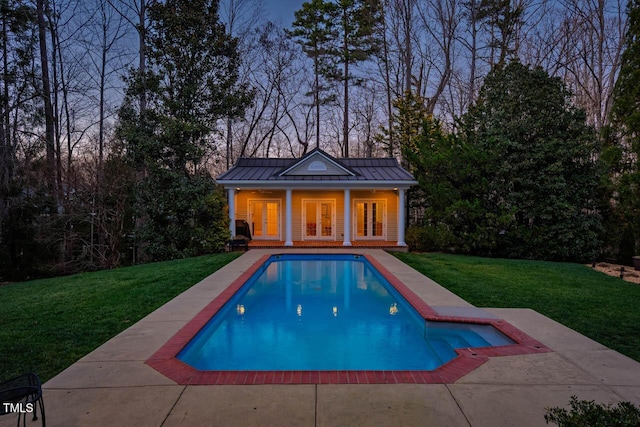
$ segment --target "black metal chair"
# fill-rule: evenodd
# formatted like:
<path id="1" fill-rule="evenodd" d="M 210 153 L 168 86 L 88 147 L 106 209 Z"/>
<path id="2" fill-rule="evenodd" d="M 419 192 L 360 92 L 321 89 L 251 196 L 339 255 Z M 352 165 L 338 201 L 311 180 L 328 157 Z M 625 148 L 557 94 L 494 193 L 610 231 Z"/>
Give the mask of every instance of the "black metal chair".
<path id="1" fill-rule="evenodd" d="M 236 234 L 237 238 L 241 238 L 243 237 L 247 239 L 248 240 L 252 240 L 251 231 L 248 223 L 244 220 L 237 220 L 235 221 L 236 227 Z"/>
<path id="2" fill-rule="evenodd" d="M 236 248 L 242 248 L 247 252 L 249 245 L 249 241 L 252 240 L 250 228 L 248 223 L 244 220 L 235 220 L 236 230 L 236 236 L 233 236 L 229 243 L 229 247 L 232 252 Z"/>
<path id="3" fill-rule="evenodd" d="M 45 412 L 42 393 L 42 385 L 38 376 L 34 373 L 27 373 L 0 383 L 0 415 L 14 414 L 18 414 L 17 426 L 20 426 L 22 419 L 22 425 L 26 427 L 26 418 L 27 414 L 33 414 L 33 421 L 38 420 L 37 413 L 39 405 L 42 427 L 46 426 Z"/>

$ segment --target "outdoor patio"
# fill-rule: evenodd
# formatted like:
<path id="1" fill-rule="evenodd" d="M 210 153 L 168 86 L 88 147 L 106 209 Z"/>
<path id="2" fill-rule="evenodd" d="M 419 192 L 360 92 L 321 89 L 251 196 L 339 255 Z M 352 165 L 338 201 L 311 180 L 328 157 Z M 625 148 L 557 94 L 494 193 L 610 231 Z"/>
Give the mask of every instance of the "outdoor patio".
<path id="1" fill-rule="evenodd" d="M 282 252 L 282 249 L 252 249 L 81 359 L 43 386 L 47 420 L 49 426 L 236 426 L 370 426 L 544 426 L 545 406 L 567 406 L 570 396 L 604 402 L 626 400 L 640 404 L 640 364 L 530 309 L 494 309 L 474 310 L 471 305 L 382 250 L 353 247 L 349 249 L 297 249 L 301 252 L 353 252 L 370 254 L 428 304 L 444 312 L 463 310 L 482 316 L 498 316 L 553 350 L 549 353 L 495 357 L 452 384 L 352 384 L 236 385 L 178 385 L 146 364 L 147 359 L 233 281 L 265 254 Z M 15 425 L 15 416 L 0 417 L 0 427 Z M 41 425 L 39 420 L 29 425 Z"/>

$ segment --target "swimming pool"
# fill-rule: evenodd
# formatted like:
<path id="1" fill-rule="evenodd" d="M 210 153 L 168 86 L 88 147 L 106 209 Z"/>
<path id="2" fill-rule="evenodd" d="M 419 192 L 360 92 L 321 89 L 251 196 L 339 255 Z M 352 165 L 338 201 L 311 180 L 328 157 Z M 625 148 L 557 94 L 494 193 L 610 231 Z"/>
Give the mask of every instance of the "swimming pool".
<path id="1" fill-rule="evenodd" d="M 294 284 L 295 269 L 283 268 L 279 274 L 282 281 L 276 287 L 284 285 L 285 293 L 257 306 L 240 302 L 239 298 L 255 291 L 248 289 L 263 273 L 277 279 L 278 275 L 268 268 L 276 260 L 292 261 L 300 255 L 271 256 L 250 251 L 234 263 L 242 263 L 241 273 L 231 279 L 227 273 L 212 275 L 187 292 L 202 295 L 216 289 L 214 298 L 190 320 L 162 346 L 146 360 L 146 364 L 178 384 L 188 385 L 251 384 L 379 384 L 391 383 L 434 384 L 452 383 L 480 366 L 493 357 L 545 353 L 551 350 L 502 319 L 480 316 L 471 311 L 464 311 L 432 308 L 408 286 L 386 268 L 385 263 L 390 262 L 408 277 L 427 279 L 412 270 L 408 271 L 380 251 L 349 257 L 368 266 L 359 273 L 355 270 L 317 267 L 300 269 L 299 292 L 295 293 L 292 285 L 286 293 L 286 283 Z M 504 345 L 457 348 L 453 350 L 454 358 L 434 369 L 427 367 L 399 369 L 382 369 L 360 365 L 356 368 L 306 368 L 278 365 L 270 367 L 229 366 L 215 368 L 197 368 L 179 359 L 186 354 L 188 348 L 197 346 L 198 337 L 215 334 L 214 324 L 223 325 L 223 329 L 231 327 L 222 319 L 226 313 L 246 320 L 250 315 L 259 313 L 263 307 L 277 308 L 282 314 L 272 313 L 271 326 L 261 328 L 268 331 L 268 336 L 283 335 L 273 325 L 276 319 L 289 316 L 298 319 L 300 323 L 309 319 L 310 312 L 316 310 L 323 313 L 324 320 L 312 322 L 306 335 L 316 342 L 304 344 L 310 346 L 332 340 L 318 331 L 319 325 L 349 317 L 358 319 L 355 308 L 360 303 L 356 295 L 365 287 L 369 288 L 368 279 L 382 279 L 383 287 L 373 296 L 383 302 L 376 310 L 384 312 L 387 320 L 403 313 L 424 325 L 421 331 L 436 339 L 440 331 L 433 326 L 451 326 L 455 328 L 476 330 L 482 338 L 488 341 L 484 326 L 489 325 L 514 343 Z M 302 279 L 307 280 L 313 269 L 319 269 L 321 277 L 351 278 L 356 287 L 345 292 L 338 279 L 327 297 L 313 297 L 319 286 L 311 279 L 303 289 Z M 380 348 L 385 348 L 393 341 L 398 330 L 417 326 L 390 327 L 385 321 L 360 323 L 370 329 L 376 324 L 376 329 L 387 329 L 387 340 L 378 339 L 378 347 L 371 346 L 361 359 L 367 359 Z M 334 346 L 334 353 L 342 354 L 341 348 L 356 347 L 351 339 L 343 340 L 343 346 Z M 233 345 L 256 351 L 254 343 L 240 341 Z M 288 349 L 295 354 L 301 353 L 302 344 L 291 344 Z M 307 300 L 322 300 L 325 307 L 310 305 Z M 450 358 L 451 346 L 443 358 L 441 351 L 433 350 L 443 359 Z M 232 343 L 235 335 L 225 334 L 228 343 Z M 208 351 L 206 344 L 195 353 Z M 393 298 L 402 297 L 391 301 L 385 293 Z M 200 365 L 196 358 L 190 362 Z"/>
<path id="2" fill-rule="evenodd" d="M 272 256 L 201 330 L 178 355 L 178 359 L 200 370 L 433 370 L 458 356 L 455 349 L 507 345 L 515 342 L 489 325 L 426 321 L 363 256 L 355 255 L 287 255 Z"/>

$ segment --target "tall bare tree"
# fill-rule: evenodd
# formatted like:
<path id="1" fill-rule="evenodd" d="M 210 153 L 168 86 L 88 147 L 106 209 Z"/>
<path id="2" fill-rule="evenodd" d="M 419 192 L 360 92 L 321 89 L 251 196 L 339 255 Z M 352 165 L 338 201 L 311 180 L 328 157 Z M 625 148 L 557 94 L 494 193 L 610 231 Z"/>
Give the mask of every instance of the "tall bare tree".
<path id="1" fill-rule="evenodd" d="M 393 99 L 391 82 L 390 63 L 390 47 L 387 32 L 388 34 L 388 15 L 386 11 L 389 7 L 389 0 L 385 0 L 382 11 L 383 16 L 381 21 L 382 25 L 380 29 L 381 32 L 382 48 L 380 52 L 380 60 L 378 61 L 380 72 L 384 82 L 387 117 L 387 138 L 386 142 L 387 146 L 387 152 L 390 158 L 394 156 L 395 142 L 394 136 L 392 131 L 393 126 L 392 103 Z"/>
<path id="2" fill-rule="evenodd" d="M 293 43 L 283 30 L 269 21 L 264 28 L 257 32 L 255 59 L 261 66 L 252 70 L 251 77 L 256 94 L 253 105 L 246 113 L 243 121 L 245 125 L 239 131 L 239 156 L 255 156 L 258 152 L 267 157 L 270 155 L 270 149 L 276 135 L 280 133 L 283 125 L 282 121 L 286 118 L 286 110 L 296 96 L 295 89 L 289 87 L 290 82 L 295 81 L 295 75 L 300 70 L 295 66 L 297 51 Z"/>
<path id="3" fill-rule="evenodd" d="M 48 0 L 37 0 L 36 3 L 40 58 L 41 72 L 41 95 L 44 107 L 46 131 L 45 138 L 47 170 L 47 180 L 50 193 L 56 200 L 58 190 L 57 186 L 56 171 L 56 157 L 54 120 L 54 114 L 51 91 L 51 83 L 49 69 L 49 57 L 47 37 L 47 30 L 48 26 L 45 14 L 48 14 L 49 5 Z"/>
<path id="4" fill-rule="evenodd" d="M 123 64 L 121 60 L 123 56 L 119 44 L 127 34 L 122 15 L 117 13 L 107 0 L 96 0 L 94 27 L 97 31 L 95 42 L 97 55 L 88 55 L 93 69 L 97 72 L 96 83 L 98 103 L 98 159 L 100 166 L 104 160 L 106 124 L 107 118 L 115 112 L 107 106 L 107 90 L 113 88 L 111 80 L 116 75 L 124 72 Z"/>
<path id="5" fill-rule="evenodd" d="M 313 104 L 315 111 L 315 122 L 316 128 L 315 132 L 316 148 L 320 147 L 321 105 L 326 104 L 330 98 L 324 98 L 323 94 L 328 88 L 323 83 L 323 77 L 329 73 L 334 74 L 333 64 L 329 63 L 330 44 L 338 37 L 331 16 L 334 5 L 321 0 L 313 0 L 302 4 L 302 8 L 295 12 L 296 19 L 292 24 L 292 30 L 288 33 L 301 47 L 303 51 L 313 62 L 313 82 L 310 94 L 313 98 Z"/>
<path id="6" fill-rule="evenodd" d="M 340 0 L 333 3 L 327 3 L 332 6 L 329 10 L 329 15 L 333 22 L 338 34 L 338 39 L 332 50 L 333 61 L 337 64 L 342 64 L 342 70 L 333 69 L 326 75 L 331 79 L 342 82 L 343 86 L 343 157 L 349 157 L 349 133 L 350 129 L 349 116 L 349 91 L 352 81 L 356 80 L 351 67 L 368 60 L 375 54 L 379 52 L 381 43 L 379 29 L 382 16 L 382 5 L 379 0 Z"/>
<path id="7" fill-rule="evenodd" d="M 379 92 L 377 87 L 372 83 L 364 83 L 359 89 L 356 99 L 355 110 L 354 128 L 357 132 L 358 140 L 358 155 L 369 158 L 374 157 L 376 142 L 375 137 L 376 129 L 380 127 L 381 123 L 378 108 L 380 101 L 377 96 Z M 362 154 L 359 148 L 362 147 Z"/>
<path id="8" fill-rule="evenodd" d="M 141 75 L 145 75 L 147 66 L 146 40 L 148 32 L 148 21 L 147 10 L 150 3 L 154 0 L 107 0 L 113 9 L 119 13 L 123 19 L 127 21 L 131 27 L 135 29 L 138 37 L 138 48 L 137 52 L 138 60 L 138 71 Z M 141 112 L 145 112 L 147 104 L 146 91 L 142 90 L 140 95 L 139 102 L 139 108 Z"/>
<path id="9" fill-rule="evenodd" d="M 252 49 L 250 41 L 254 32 L 262 18 L 263 14 L 263 5 L 262 0 L 223 0 L 220 5 L 220 18 L 225 25 L 228 34 L 238 40 L 238 48 L 245 60 L 241 63 L 240 81 L 247 83 L 249 82 L 252 69 L 255 65 L 246 59 Z M 232 117 L 227 117 L 226 122 L 226 168 L 229 169 L 234 160 L 234 142 L 233 138 L 234 134 L 233 127 L 234 121 Z"/>
<path id="10" fill-rule="evenodd" d="M 429 36 L 428 50 L 423 53 L 423 60 L 426 64 L 428 80 L 434 81 L 430 84 L 431 89 L 428 93 L 424 92 L 427 111 L 433 113 L 442 95 L 449 84 L 453 70 L 456 40 L 458 36 L 458 28 L 461 18 L 459 0 L 429 0 L 424 7 L 419 8 L 420 18 Z"/>
<path id="11" fill-rule="evenodd" d="M 460 42 L 468 51 L 468 84 L 466 102 L 467 107 L 474 103 L 477 90 L 478 68 L 477 64 L 478 60 L 478 42 L 480 22 L 478 17 L 480 0 L 467 0 L 462 3 L 463 11 L 463 15 L 467 20 L 466 31 L 469 35 L 460 37 Z"/>
<path id="12" fill-rule="evenodd" d="M 566 82 L 574 93 L 578 104 L 587 112 L 589 121 L 599 130 L 607 124 L 612 105 L 613 90 L 620 66 L 625 34 L 627 27 L 627 19 L 624 9 L 626 3 L 622 0 L 564 0 L 562 4 L 565 8 L 564 25 L 569 44 L 563 67 L 566 71 Z"/>

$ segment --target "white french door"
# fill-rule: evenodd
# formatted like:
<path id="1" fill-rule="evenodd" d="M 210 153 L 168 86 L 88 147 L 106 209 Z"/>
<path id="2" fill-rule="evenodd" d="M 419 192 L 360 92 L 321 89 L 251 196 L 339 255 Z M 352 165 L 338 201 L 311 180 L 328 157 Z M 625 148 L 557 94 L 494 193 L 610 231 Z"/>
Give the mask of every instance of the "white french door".
<path id="1" fill-rule="evenodd" d="M 354 240 L 373 240 L 377 239 L 382 240 L 386 240 L 386 202 L 383 200 L 354 200 Z"/>
<path id="2" fill-rule="evenodd" d="M 260 240 L 280 240 L 280 200 L 250 200 L 248 210 L 249 224 L 251 228 L 252 238 Z"/>
<path id="3" fill-rule="evenodd" d="M 335 240 L 335 200 L 302 200 L 303 240 Z"/>

